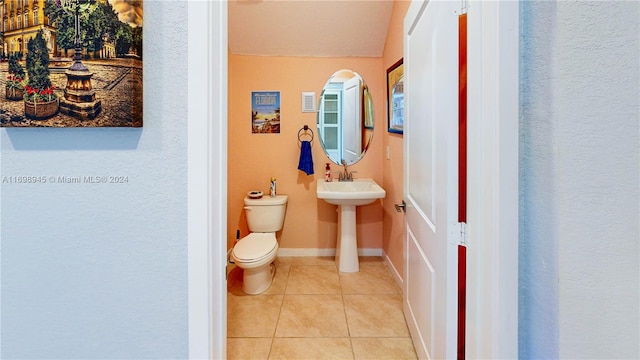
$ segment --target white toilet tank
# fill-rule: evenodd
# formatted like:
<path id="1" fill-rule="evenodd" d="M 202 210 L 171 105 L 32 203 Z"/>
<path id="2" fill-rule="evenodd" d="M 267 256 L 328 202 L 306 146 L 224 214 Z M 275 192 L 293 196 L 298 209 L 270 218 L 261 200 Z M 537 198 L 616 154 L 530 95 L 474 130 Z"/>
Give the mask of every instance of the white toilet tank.
<path id="1" fill-rule="evenodd" d="M 286 204 L 288 199 L 287 195 L 277 195 L 276 197 L 264 196 L 258 199 L 254 199 L 247 196 L 244 199 L 244 208 L 247 219 L 248 227 L 251 232 L 265 233 L 274 232 L 281 230 L 283 226 L 286 208 Z"/>

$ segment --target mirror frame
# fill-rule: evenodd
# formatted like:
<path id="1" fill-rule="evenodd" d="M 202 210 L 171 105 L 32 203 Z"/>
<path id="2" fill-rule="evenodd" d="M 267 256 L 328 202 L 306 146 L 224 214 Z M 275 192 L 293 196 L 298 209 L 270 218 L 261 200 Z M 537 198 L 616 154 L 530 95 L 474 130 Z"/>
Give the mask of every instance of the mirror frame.
<path id="1" fill-rule="evenodd" d="M 404 79 L 404 75 L 403 58 L 402 58 L 387 69 L 387 108 L 388 112 L 387 116 L 388 132 L 393 133 L 403 134 L 403 123 L 401 124 L 394 122 L 394 115 L 395 111 L 393 98 L 394 92 L 395 87 L 400 81 Z"/>
<path id="2" fill-rule="evenodd" d="M 323 150 L 329 161 L 339 165 L 343 165 L 338 161 L 334 160 L 329 154 L 325 145 L 324 133 L 320 127 L 321 123 L 320 120 L 322 104 L 328 86 L 337 75 L 344 72 L 348 72 L 359 78 L 361 82 L 360 96 L 361 98 L 359 104 L 357 105 L 360 109 L 360 127 L 362 131 L 360 138 L 362 142 L 362 147 L 359 155 L 356 160 L 349 161 L 346 165 L 352 165 L 357 163 L 363 158 L 372 142 L 374 131 L 375 117 L 373 101 L 370 91 L 363 77 L 358 72 L 344 68 L 336 71 L 328 78 L 324 85 L 319 98 L 316 114 L 316 127 L 318 131 L 318 137 Z"/>

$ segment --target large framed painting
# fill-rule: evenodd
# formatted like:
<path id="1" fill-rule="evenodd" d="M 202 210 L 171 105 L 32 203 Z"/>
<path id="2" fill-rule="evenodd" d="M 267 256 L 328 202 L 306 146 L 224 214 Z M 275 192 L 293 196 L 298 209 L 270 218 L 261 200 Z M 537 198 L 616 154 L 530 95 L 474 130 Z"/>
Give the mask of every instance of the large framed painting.
<path id="1" fill-rule="evenodd" d="M 141 127 L 143 122 L 143 27 L 143 0 L 4 0 L 4 9 L 19 9 L 20 16 L 5 16 L 0 51 L 0 95 L 0 127 Z"/>

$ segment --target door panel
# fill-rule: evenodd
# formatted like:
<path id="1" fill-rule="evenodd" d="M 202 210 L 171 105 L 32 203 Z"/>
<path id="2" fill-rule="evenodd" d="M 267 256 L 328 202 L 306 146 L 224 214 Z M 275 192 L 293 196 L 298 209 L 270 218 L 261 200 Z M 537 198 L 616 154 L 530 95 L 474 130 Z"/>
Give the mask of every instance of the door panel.
<path id="1" fill-rule="evenodd" d="M 409 260 L 408 266 L 409 270 L 407 280 L 407 303 L 410 316 L 415 324 L 424 349 L 426 349 L 427 356 L 432 352 L 433 346 L 431 341 L 433 328 L 430 323 L 429 319 L 433 317 L 433 304 L 431 300 L 434 295 L 435 289 L 434 290 L 435 281 L 434 277 L 435 273 L 434 269 L 418 243 L 413 233 L 409 232 L 408 235 L 410 239 L 408 243 L 408 251 L 418 256 L 412 256 Z M 413 308 L 414 304 L 419 307 Z"/>
<path id="2" fill-rule="evenodd" d="M 362 136 L 361 103 L 361 82 L 359 77 L 356 76 L 344 83 L 344 101 L 342 121 L 343 135 L 343 159 L 349 163 L 353 163 L 357 161 L 361 154 Z"/>
<path id="3" fill-rule="evenodd" d="M 433 69 L 432 57 L 427 46 L 413 46 L 407 49 L 409 58 L 420 59 L 420 67 L 414 66 L 415 70 L 420 72 L 412 75 L 411 93 L 405 85 L 405 109 L 407 104 L 422 105 L 419 109 L 414 109 L 414 121 L 410 124 L 412 132 L 404 137 L 419 138 L 411 143 L 413 153 L 407 153 L 409 160 L 420 159 L 420 166 L 411 166 L 407 169 L 408 193 L 424 214 L 425 220 L 429 221 L 435 232 L 435 212 L 434 165 L 435 147 L 433 123 L 434 114 L 433 93 L 433 82 L 432 75 L 427 69 Z M 423 21 L 411 37 L 411 43 L 417 43 L 428 44 L 430 40 L 421 28 L 425 26 Z M 407 114 L 405 110 L 405 120 Z"/>
<path id="4" fill-rule="evenodd" d="M 412 338 L 419 358 L 455 358 L 457 353 L 457 243 L 459 239 L 456 235 L 458 187 L 458 22 L 459 2 L 447 1 L 413 1 L 405 18 L 405 133 L 405 200 L 407 204 L 406 225 L 406 254 L 405 309 Z"/>

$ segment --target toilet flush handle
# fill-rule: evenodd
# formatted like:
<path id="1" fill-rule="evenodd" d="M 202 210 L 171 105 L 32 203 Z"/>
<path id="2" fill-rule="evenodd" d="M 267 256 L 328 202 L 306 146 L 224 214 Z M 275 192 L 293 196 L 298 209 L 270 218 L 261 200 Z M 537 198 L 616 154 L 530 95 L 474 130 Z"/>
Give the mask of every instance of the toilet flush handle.
<path id="1" fill-rule="evenodd" d="M 248 206 L 246 206 L 245 205 L 244 210 L 252 210 L 252 207 Z"/>

